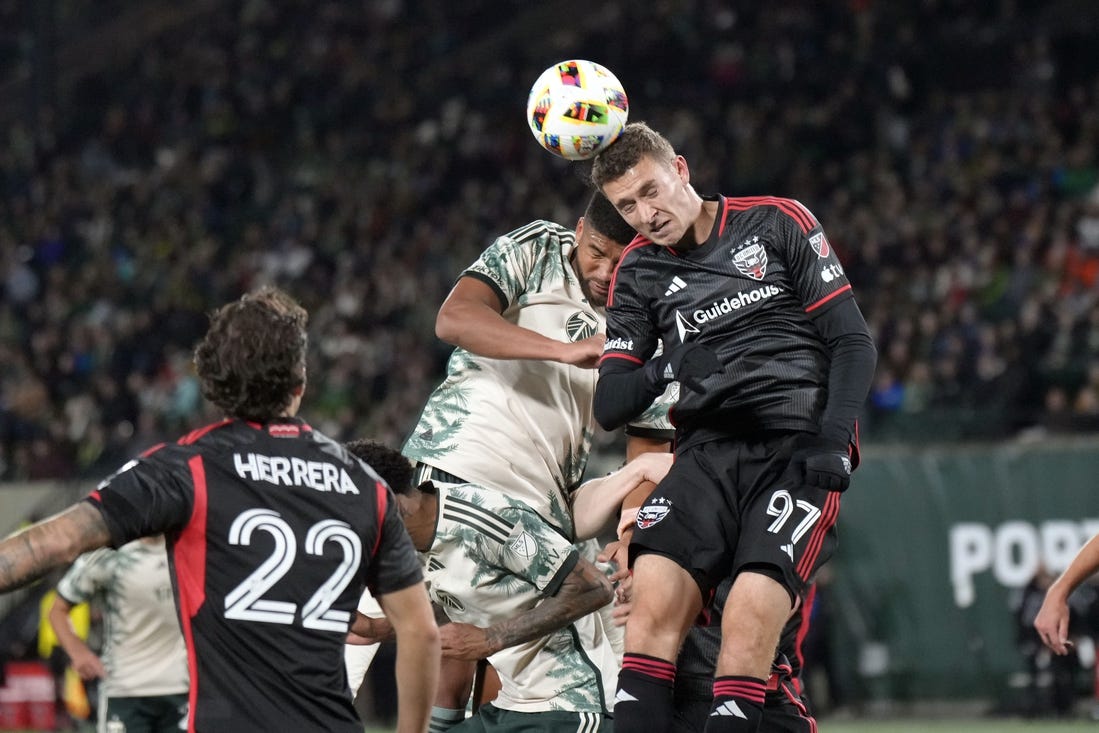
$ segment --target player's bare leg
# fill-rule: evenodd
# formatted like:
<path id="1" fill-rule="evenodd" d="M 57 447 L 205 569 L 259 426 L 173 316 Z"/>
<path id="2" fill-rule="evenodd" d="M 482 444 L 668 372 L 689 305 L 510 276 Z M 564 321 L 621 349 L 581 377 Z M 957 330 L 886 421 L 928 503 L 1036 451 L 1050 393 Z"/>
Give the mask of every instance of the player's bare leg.
<path id="1" fill-rule="evenodd" d="M 431 731 L 444 731 L 465 720 L 467 707 L 474 681 L 476 666 L 475 662 L 444 657 L 441 661 L 439 682 L 431 717 Z"/>
<path id="2" fill-rule="evenodd" d="M 662 733 L 671 729 L 673 710 L 674 663 L 686 632 L 701 610 L 702 600 L 698 586 L 690 574 L 669 558 L 654 554 L 643 554 L 635 560 L 633 570 L 633 606 L 626 626 L 625 653 L 619 678 L 615 709 L 615 729 L 621 733 L 636 731 Z"/>
<path id="3" fill-rule="evenodd" d="M 739 574 L 734 582 L 724 608 L 722 620 L 722 642 L 717 665 L 714 689 L 714 707 L 706 726 L 707 733 L 755 733 L 762 716 L 766 682 L 769 676 L 783 626 L 790 615 L 792 604 L 789 592 L 770 576 L 746 571 Z"/>

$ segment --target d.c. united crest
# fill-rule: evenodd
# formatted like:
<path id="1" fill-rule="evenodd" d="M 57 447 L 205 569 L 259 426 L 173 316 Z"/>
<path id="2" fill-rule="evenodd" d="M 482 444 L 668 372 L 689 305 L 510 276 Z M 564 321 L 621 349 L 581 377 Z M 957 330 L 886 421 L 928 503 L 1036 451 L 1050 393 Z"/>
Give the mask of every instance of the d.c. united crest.
<path id="1" fill-rule="evenodd" d="M 765 274 L 768 261 L 765 248 L 761 244 L 755 243 L 733 252 L 733 260 L 739 272 L 756 280 L 762 280 Z"/>

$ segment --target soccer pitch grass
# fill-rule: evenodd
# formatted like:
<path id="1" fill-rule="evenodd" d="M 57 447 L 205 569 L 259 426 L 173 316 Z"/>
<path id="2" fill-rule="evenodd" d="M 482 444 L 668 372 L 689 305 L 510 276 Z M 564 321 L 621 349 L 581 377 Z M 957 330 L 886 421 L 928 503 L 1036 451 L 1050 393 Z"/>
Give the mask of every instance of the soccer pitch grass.
<path id="1" fill-rule="evenodd" d="M 1099 729 L 1099 723 L 1085 720 L 1055 721 L 1009 719 L 980 719 L 932 720 L 922 719 L 887 720 L 833 721 L 825 718 L 818 721 L 820 733 L 1009 733 L 1016 731 L 1031 733 L 1096 733 Z M 365 733 L 392 733 L 392 729 L 369 727 Z"/>
<path id="2" fill-rule="evenodd" d="M 921 720 L 917 719 L 889 720 L 833 721 L 823 719 L 818 721 L 820 733 L 1009 733 L 1013 731 L 1025 731 L 1029 733 L 1095 733 L 1099 726 L 1096 722 L 1082 720 L 1058 721 L 1043 721 L 1012 719 L 989 719 Z"/>

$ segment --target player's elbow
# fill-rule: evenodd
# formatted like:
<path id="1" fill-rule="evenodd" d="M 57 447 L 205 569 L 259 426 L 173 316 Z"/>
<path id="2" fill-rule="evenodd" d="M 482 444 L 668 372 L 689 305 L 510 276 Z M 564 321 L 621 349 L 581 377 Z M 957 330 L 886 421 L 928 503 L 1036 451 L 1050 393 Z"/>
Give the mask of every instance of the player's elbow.
<path id="1" fill-rule="evenodd" d="M 461 320 L 453 311 L 454 309 L 444 304 L 437 315 L 435 325 L 435 333 L 436 337 L 443 341 L 452 345 L 458 345 L 461 332 Z"/>
<path id="2" fill-rule="evenodd" d="M 616 394 L 615 386 L 601 382 L 597 386 L 593 401 L 593 417 L 605 431 L 612 431 L 626 424 L 634 415 L 628 414 L 628 410 L 624 410 L 620 394 Z"/>

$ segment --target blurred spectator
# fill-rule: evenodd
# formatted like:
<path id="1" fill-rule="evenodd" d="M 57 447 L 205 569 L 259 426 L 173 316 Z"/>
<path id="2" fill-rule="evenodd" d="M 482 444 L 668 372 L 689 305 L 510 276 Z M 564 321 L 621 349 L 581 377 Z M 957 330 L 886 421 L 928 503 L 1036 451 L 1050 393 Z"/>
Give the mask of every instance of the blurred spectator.
<path id="1" fill-rule="evenodd" d="M 956 3 L 788 3 L 764 9 L 754 2 L 604 3 L 597 12 L 571 19 L 567 33 L 546 36 L 539 7 L 510 0 L 441 4 L 223 0 L 144 41 L 133 59 L 91 69 L 65 68 L 75 84 L 31 125 L 19 120 L 0 132 L 0 478 L 79 474 L 203 418 L 188 360 L 209 308 L 265 281 L 281 285 L 308 306 L 318 349 L 313 411 L 336 440 L 363 433 L 398 442 L 405 437 L 429 388 L 441 378 L 446 352 L 433 337 L 433 316 L 461 267 L 486 246 L 488 233 L 522 223 L 532 212 L 555 221 L 583 194 L 583 166 L 561 164 L 532 143 L 521 113 L 528 84 L 547 65 L 580 48 L 598 48 L 629 89 L 634 116 L 668 131 L 678 150 L 726 139 L 694 173 L 699 190 L 771 191 L 799 199 L 829 223 L 884 358 L 867 419 L 868 436 L 883 419 L 906 440 L 943 437 L 926 422 L 931 415 L 971 438 L 1001 438 L 1025 429 L 1096 430 L 1088 366 L 1099 352 L 1099 57 L 1086 53 L 1062 1 L 974 6 Z M 116 16 L 130 5 L 70 0 L 65 17 L 85 29 Z M 0 74 L 21 64 L 6 30 L 0 33 Z M 96 38 L 66 21 L 59 42 Z M 19 11 L 0 0 L 0 20 L 20 21 Z M 1061 389 L 1068 407 L 1045 395 Z M 606 31 L 629 26 L 628 38 Z"/>

